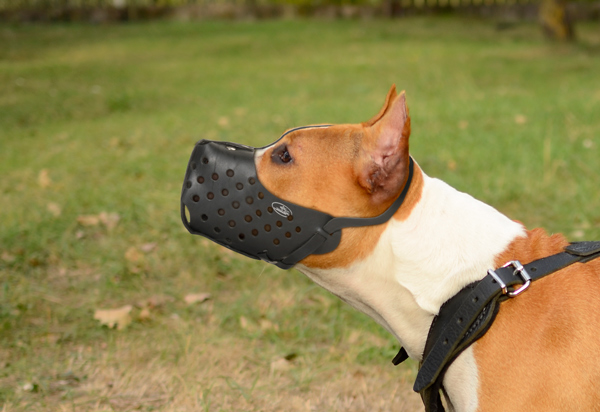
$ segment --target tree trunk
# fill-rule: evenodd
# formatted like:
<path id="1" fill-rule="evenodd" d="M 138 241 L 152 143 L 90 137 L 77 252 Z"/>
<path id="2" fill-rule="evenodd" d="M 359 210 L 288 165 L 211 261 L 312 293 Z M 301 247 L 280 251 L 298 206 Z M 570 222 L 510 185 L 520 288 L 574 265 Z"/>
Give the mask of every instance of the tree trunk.
<path id="1" fill-rule="evenodd" d="M 566 0 L 542 0 L 539 11 L 539 17 L 544 32 L 547 38 L 560 41 L 571 41 L 575 39 L 573 25 L 568 15 L 566 4 Z"/>

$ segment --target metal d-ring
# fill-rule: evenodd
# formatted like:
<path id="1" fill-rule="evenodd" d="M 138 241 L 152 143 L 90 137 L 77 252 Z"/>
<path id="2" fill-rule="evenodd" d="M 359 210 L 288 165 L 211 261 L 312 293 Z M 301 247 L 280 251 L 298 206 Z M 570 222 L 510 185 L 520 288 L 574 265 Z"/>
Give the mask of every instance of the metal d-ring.
<path id="1" fill-rule="evenodd" d="M 497 274 L 492 269 L 488 270 L 488 274 L 501 286 L 502 293 L 512 298 L 517 296 L 527 289 L 531 283 L 531 278 L 523 266 L 518 260 L 516 260 L 507 262 L 502 268 L 512 266 L 516 269 L 512 272 L 514 276 L 519 275 L 523 281 L 523 284 L 517 289 L 513 291 L 509 291 L 507 286 Z"/>

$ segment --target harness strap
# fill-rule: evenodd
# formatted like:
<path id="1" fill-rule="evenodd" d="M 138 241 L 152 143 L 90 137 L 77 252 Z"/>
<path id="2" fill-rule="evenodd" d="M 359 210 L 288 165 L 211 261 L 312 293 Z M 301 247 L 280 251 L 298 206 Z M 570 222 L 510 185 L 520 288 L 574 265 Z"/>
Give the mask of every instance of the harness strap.
<path id="1" fill-rule="evenodd" d="M 600 242 L 575 242 L 566 247 L 564 252 L 540 259 L 523 266 L 517 261 L 513 261 L 501 268 L 488 271 L 488 275 L 480 281 L 469 285 L 443 304 L 438 315 L 433 320 L 426 343 L 421 366 L 413 388 L 416 392 L 420 392 L 427 412 L 444 412 L 440 397 L 444 374 L 454 359 L 465 349 L 487 332 L 499 309 L 500 303 L 510 297 L 515 297 L 529 286 L 530 282 L 541 278 L 577 262 L 585 263 L 600 256 Z M 393 361 L 401 359 L 402 350 Z"/>

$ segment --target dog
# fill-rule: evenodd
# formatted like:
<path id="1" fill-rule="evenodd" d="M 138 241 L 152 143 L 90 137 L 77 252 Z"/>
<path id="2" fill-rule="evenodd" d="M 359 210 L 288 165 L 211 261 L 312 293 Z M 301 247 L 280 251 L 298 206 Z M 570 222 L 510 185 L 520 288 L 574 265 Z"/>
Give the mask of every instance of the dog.
<path id="1" fill-rule="evenodd" d="M 542 229 L 527 230 L 521 223 L 510 219 L 492 207 L 456 190 L 440 180 L 427 176 L 409 154 L 410 121 L 405 92 L 398 94 L 392 86 L 379 113 L 361 124 L 320 125 L 291 129 L 276 142 L 252 153 L 258 179 L 267 191 L 286 202 L 335 217 L 374 218 L 387 212 L 402 193 L 403 202 L 385 223 L 342 228 L 339 243 L 333 250 L 311 254 L 292 264 L 315 282 L 355 308 L 370 316 L 394 336 L 411 357 L 421 363 L 432 322 L 444 304 L 465 287 L 484 278 L 489 270 L 513 261 L 528 263 L 562 252 L 570 243 L 561 235 L 549 235 Z M 443 393 L 449 410 L 462 412 L 537 411 L 600 411 L 600 259 L 571 265 L 533 283 L 518 297 L 504 300 L 489 330 L 454 359 L 443 376 Z M 273 214 L 290 218 L 291 211 L 279 207 Z M 227 239 L 221 243 L 230 248 L 231 240 Z"/>

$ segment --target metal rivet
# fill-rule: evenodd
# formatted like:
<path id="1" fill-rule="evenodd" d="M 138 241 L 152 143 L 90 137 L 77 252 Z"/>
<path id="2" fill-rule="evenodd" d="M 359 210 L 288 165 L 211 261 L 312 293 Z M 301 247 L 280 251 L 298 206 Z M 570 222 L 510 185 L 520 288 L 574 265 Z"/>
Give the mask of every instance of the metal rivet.
<path id="1" fill-rule="evenodd" d="M 229 192 L 227 189 L 223 189 L 221 193 L 222 193 L 223 196 L 228 196 Z"/>
<path id="2" fill-rule="evenodd" d="M 238 209 L 240 207 L 240 203 L 238 201 L 234 201 L 232 204 L 233 208 Z"/>
<path id="3" fill-rule="evenodd" d="M 245 217 L 245 221 L 247 222 L 251 222 L 252 221 L 252 217 L 250 215 L 246 215 Z"/>
<path id="4" fill-rule="evenodd" d="M 254 185 L 256 182 L 255 178 L 251 177 L 248 180 L 248 182 L 252 185 Z"/>
<path id="5" fill-rule="evenodd" d="M 226 175 L 229 177 L 233 177 L 234 175 L 234 171 L 232 169 L 228 169 L 226 172 Z"/>
<path id="6" fill-rule="evenodd" d="M 253 198 L 249 196 L 246 199 L 246 203 L 251 204 L 253 203 Z"/>
<path id="7" fill-rule="evenodd" d="M 279 239 L 275 238 L 273 241 L 273 242 L 275 245 L 279 245 L 280 242 Z"/>
<path id="8" fill-rule="evenodd" d="M 192 199 L 194 202 L 198 202 L 200 199 L 199 195 L 194 195 L 192 198 Z"/>
<path id="9" fill-rule="evenodd" d="M 264 226 L 265 231 L 269 232 L 271 230 L 271 226 L 268 224 Z"/>
<path id="10" fill-rule="evenodd" d="M 219 215 L 222 216 L 226 213 L 225 212 L 224 209 L 219 209 L 218 212 Z"/>
<path id="11" fill-rule="evenodd" d="M 242 183 L 238 183 L 237 182 L 236 187 L 238 190 L 242 190 L 243 189 L 243 185 Z"/>
<path id="12" fill-rule="evenodd" d="M 212 179 L 216 181 L 217 180 L 219 179 L 219 175 L 217 173 L 213 173 L 212 175 Z"/>
<path id="13" fill-rule="evenodd" d="M 204 182 L 204 177 L 200 176 L 198 176 L 197 181 L 198 183 L 203 184 Z"/>
<path id="14" fill-rule="evenodd" d="M 282 222 L 281 221 L 277 221 L 276 224 L 278 227 L 282 227 Z"/>
<path id="15" fill-rule="evenodd" d="M 214 199 L 214 194 L 212 192 L 208 192 L 210 193 L 207 193 L 207 198 L 210 200 Z"/>
<path id="16" fill-rule="evenodd" d="M 236 225 L 236 224 L 234 220 L 230 220 L 228 223 L 229 226 L 231 227 L 235 227 Z"/>

